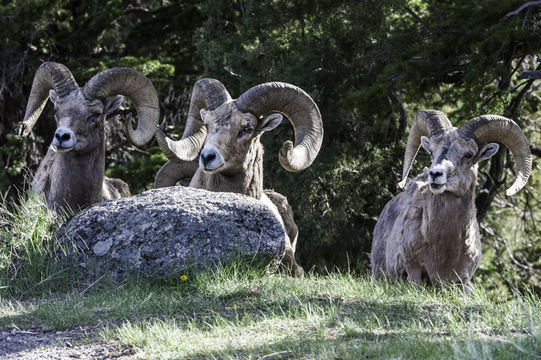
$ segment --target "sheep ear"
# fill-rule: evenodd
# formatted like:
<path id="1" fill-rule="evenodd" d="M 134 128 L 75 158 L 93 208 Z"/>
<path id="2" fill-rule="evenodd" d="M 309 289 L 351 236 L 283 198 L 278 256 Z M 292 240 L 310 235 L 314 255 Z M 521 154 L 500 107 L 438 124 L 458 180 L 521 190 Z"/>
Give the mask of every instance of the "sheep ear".
<path id="1" fill-rule="evenodd" d="M 106 99 L 104 105 L 104 113 L 107 115 L 111 113 L 117 109 L 122 103 L 124 100 L 124 96 L 120 95 L 115 95 L 117 96 L 113 96 Z"/>
<path id="2" fill-rule="evenodd" d="M 205 109 L 201 109 L 200 112 L 201 119 L 203 122 L 204 123 L 205 123 L 206 111 Z"/>
<path id="3" fill-rule="evenodd" d="M 273 113 L 261 119 L 258 125 L 257 132 L 260 133 L 271 130 L 277 127 L 281 122 L 283 118 L 283 116 L 282 115 L 277 113 Z"/>
<path id="4" fill-rule="evenodd" d="M 430 154 L 432 154 L 431 150 L 430 149 L 430 142 L 429 138 L 425 136 L 421 136 L 421 143 L 424 150 Z"/>
<path id="5" fill-rule="evenodd" d="M 488 143 L 479 151 L 477 157 L 477 161 L 480 161 L 488 159 L 495 155 L 498 152 L 499 148 L 499 144 L 495 143 Z"/>
<path id="6" fill-rule="evenodd" d="M 49 92 L 49 98 L 51 102 L 52 102 L 54 106 L 55 105 L 57 101 L 57 96 L 56 91 L 51 89 Z"/>

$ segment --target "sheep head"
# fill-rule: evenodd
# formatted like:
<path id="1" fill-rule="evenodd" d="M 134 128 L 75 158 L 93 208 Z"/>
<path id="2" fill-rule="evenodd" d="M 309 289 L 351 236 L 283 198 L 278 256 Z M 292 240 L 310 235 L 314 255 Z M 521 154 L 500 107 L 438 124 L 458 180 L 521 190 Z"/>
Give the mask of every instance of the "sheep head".
<path id="1" fill-rule="evenodd" d="M 156 129 L 156 138 L 166 156 L 173 162 L 191 161 L 197 158 L 201 150 L 200 165 L 204 171 L 211 173 L 219 171 L 226 172 L 242 171 L 247 165 L 246 160 L 252 144 L 257 141 L 263 132 L 273 129 L 281 122 L 283 113 L 293 125 L 295 135 L 295 143 L 288 141 L 284 143 L 279 155 L 280 162 L 285 169 L 294 172 L 302 170 L 311 165 L 318 153 L 321 146 L 323 135 L 322 119 L 318 108 L 310 96 L 301 89 L 291 84 L 275 82 L 260 84 L 243 93 L 238 99 L 233 100 L 222 83 L 214 79 L 201 79 L 194 85 L 186 127 L 182 139 L 178 141 L 169 140 L 161 130 Z"/>
<path id="2" fill-rule="evenodd" d="M 92 151 L 99 146 L 103 144 L 104 122 L 106 116 L 119 107 L 123 100 L 123 96 L 119 95 L 107 98 L 104 102 L 98 99 L 89 100 L 84 97 L 81 91 L 76 90 L 63 97 L 59 98 L 56 94 L 55 90 L 50 90 L 50 94 L 49 98 L 54 105 L 55 120 L 57 126 L 51 146 L 57 152 L 62 153 L 72 151 L 75 153 L 82 153 Z"/>
<path id="3" fill-rule="evenodd" d="M 250 113 L 244 113 L 239 111 L 233 101 L 222 105 L 215 110 L 200 110 L 201 117 L 207 129 L 207 134 L 205 142 L 199 158 L 199 166 L 208 174 L 219 172 L 224 174 L 241 172 L 247 170 L 249 166 L 249 153 L 252 149 L 252 145 L 260 138 L 264 131 L 271 130 L 280 124 L 282 118 L 282 114 L 273 114 L 260 118 Z"/>
<path id="4" fill-rule="evenodd" d="M 431 164 L 428 174 L 428 182 L 432 193 L 436 194 L 440 194 L 446 191 L 462 197 L 466 191 L 470 189 L 472 184 L 476 178 L 474 169 L 478 161 L 485 160 L 493 156 L 499 150 L 499 145 L 495 143 L 486 144 L 480 151 L 478 146 L 474 140 L 461 137 L 457 128 L 430 138 L 423 136 L 421 138 L 422 147 L 431 155 Z"/>
<path id="5" fill-rule="evenodd" d="M 39 67 L 35 75 L 24 118 L 19 127 L 19 135 L 24 136 L 28 135 L 41 113 L 49 97 L 54 105 L 55 118 L 57 125 L 52 144 L 53 149 L 59 152 L 67 152 L 71 151 L 75 153 L 88 152 L 103 144 L 103 124 L 105 117 L 120 106 L 125 96 L 133 101 L 137 109 L 139 121 L 135 130 L 127 123 L 128 138 L 137 146 L 143 145 L 151 139 L 157 126 L 159 114 L 159 104 L 156 92 L 150 80 L 137 71 L 127 68 L 115 68 L 103 71 L 88 81 L 83 88 L 79 88 L 69 69 L 62 64 L 46 62 Z"/>
<path id="6" fill-rule="evenodd" d="M 495 115 L 484 115 L 473 119 L 467 122 L 459 128 L 453 127 L 448 119 L 441 111 L 428 110 L 418 113 L 409 134 L 406 150 L 403 171 L 403 179 L 398 185 L 403 188 L 420 145 L 431 155 L 432 162 L 428 174 L 428 182 L 432 193 L 439 194 L 449 192 L 461 197 L 470 188 L 476 178 L 476 171 L 478 162 L 488 159 L 498 152 L 499 147 L 498 143 L 505 145 L 513 154 L 517 168 L 517 176 L 512 186 L 506 191 L 506 195 L 512 195 L 519 191 L 526 183 L 531 172 L 531 153 L 525 135 L 517 124 L 513 121 L 504 117 Z"/>

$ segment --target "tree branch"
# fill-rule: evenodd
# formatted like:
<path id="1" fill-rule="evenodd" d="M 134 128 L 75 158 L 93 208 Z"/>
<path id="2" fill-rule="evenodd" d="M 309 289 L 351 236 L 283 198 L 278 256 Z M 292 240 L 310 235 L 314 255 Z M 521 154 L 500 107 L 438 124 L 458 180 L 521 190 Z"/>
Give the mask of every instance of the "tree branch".
<path id="1" fill-rule="evenodd" d="M 477 216 L 478 222 L 482 221 L 489 209 L 499 187 L 505 182 L 504 171 L 504 167 L 507 150 L 506 148 L 500 148 L 500 150 L 491 160 L 490 170 L 486 180 L 481 189 L 479 194 L 476 199 Z M 527 81 L 525 86 L 523 88 L 511 101 L 504 112 L 505 116 L 512 118 L 515 116 L 520 103 L 524 96 L 530 88 L 535 80 L 532 79 Z M 539 65 L 536 71 L 541 71 L 541 65 Z"/>
<path id="2" fill-rule="evenodd" d="M 405 10 L 411 15 L 420 23 L 421 23 L 424 28 L 429 31 L 430 31 L 430 29 L 424 20 L 417 15 L 409 6 L 405 5 L 404 6 Z"/>
<path id="3" fill-rule="evenodd" d="M 150 13 L 150 9 L 143 7 L 137 7 L 130 4 L 129 4 L 124 11 L 125 14 L 134 13 L 143 13 L 145 14 Z"/>
<path id="4" fill-rule="evenodd" d="M 516 15 L 526 8 L 528 8 L 534 6 L 541 6 L 541 0 L 536 0 L 538 1 L 532 1 L 525 3 L 518 8 L 517 10 L 510 12 L 509 13 L 505 15 L 504 20 L 506 20 L 512 16 Z"/>
<path id="5" fill-rule="evenodd" d="M 485 182 L 482 187 L 475 201 L 477 212 L 477 219 L 479 223 L 483 220 L 487 213 L 499 187 L 505 183 L 505 177 L 502 178 L 504 170 L 505 160 L 507 153 L 507 149 L 504 147 L 500 147 L 500 149 L 496 155 L 492 157 L 490 167 L 490 169 Z"/>
<path id="6" fill-rule="evenodd" d="M 431 1 L 427 0 L 423 0 L 423 2 L 427 3 L 434 11 L 439 16 L 440 20 L 440 24 L 443 25 L 444 20 L 441 12 Z"/>
<path id="7" fill-rule="evenodd" d="M 400 116 L 399 117 L 399 122 L 398 133 L 396 137 L 396 141 L 401 138 L 404 133 L 407 126 L 407 113 L 403 104 L 399 96 L 394 89 L 392 92 L 391 90 L 391 98 L 398 104 Z"/>
<path id="8" fill-rule="evenodd" d="M 541 148 L 537 148 L 532 146 L 530 146 L 530 150 L 532 155 L 539 157 L 541 157 Z"/>
<path id="9" fill-rule="evenodd" d="M 510 104 L 509 103 L 508 111 L 506 111 L 506 115 L 512 119 L 515 115 L 516 111 L 521 101 L 524 96 L 532 86 L 535 79 L 530 79 L 519 93 L 518 95 L 513 98 Z M 540 72 L 541 70 L 541 63 L 535 70 L 535 71 Z M 524 72 L 520 75 L 522 76 Z"/>
<path id="10" fill-rule="evenodd" d="M 541 79 L 541 70 L 528 70 L 521 72 L 521 73 L 518 78 L 519 79 L 526 79 L 530 80 Z"/>

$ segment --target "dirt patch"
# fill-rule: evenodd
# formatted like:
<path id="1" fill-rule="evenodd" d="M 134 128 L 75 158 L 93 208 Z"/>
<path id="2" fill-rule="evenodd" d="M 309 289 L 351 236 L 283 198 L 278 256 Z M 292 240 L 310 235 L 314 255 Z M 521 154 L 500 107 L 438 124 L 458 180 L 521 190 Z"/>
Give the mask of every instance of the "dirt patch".
<path id="1" fill-rule="evenodd" d="M 92 339 L 97 332 L 95 327 L 78 327 L 59 331 L 45 331 L 39 329 L 0 331 L 0 358 L 8 360 L 14 359 L 21 360 L 66 359 L 120 359 L 124 360 L 136 358 L 134 349 L 119 343 L 98 341 L 94 342 L 87 339 Z"/>

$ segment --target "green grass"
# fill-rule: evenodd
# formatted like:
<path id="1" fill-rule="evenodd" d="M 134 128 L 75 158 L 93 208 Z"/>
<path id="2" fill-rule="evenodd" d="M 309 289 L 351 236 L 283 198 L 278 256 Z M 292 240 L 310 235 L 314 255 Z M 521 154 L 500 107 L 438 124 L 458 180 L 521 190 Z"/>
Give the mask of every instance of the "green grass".
<path id="1" fill-rule="evenodd" d="M 0 206 L 0 326 L 0 331 L 12 328 L 54 330 L 82 326 L 98 329 L 90 341 L 119 341 L 135 348 L 139 358 L 182 359 L 215 358 L 226 359 L 251 358 L 274 359 L 458 359 L 524 359 L 541 358 L 541 301 L 536 295 L 515 293 L 513 297 L 497 298 L 487 294 L 478 283 L 469 297 L 459 289 L 434 290 L 409 284 L 374 280 L 368 276 L 335 272 L 324 276 L 310 273 L 303 279 L 295 279 L 283 274 L 242 265 L 230 265 L 200 273 L 186 272 L 187 279 L 131 280 L 118 284 L 106 278 L 86 280 L 84 274 L 58 268 L 56 250 L 63 248 L 52 238 L 52 232 L 65 220 L 45 208 L 41 198 L 31 195 L 19 205 Z"/>
<path id="2" fill-rule="evenodd" d="M 40 292 L 48 288 L 57 288 L 67 281 L 66 269 L 61 269 L 56 263 L 57 256 L 62 253 L 62 246 L 56 242 L 52 234 L 65 221 L 66 217 L 48 209 L 43 198 L 30 190 L 26 195 L 20 195 L 20 203 L 16 204 L 4 201 L 0 202 L 0 294 L 20 294 Z"/>
<path id="3" fill-rule="evenodd" d="M 264 271 L 228 267 L 199 274 L 190 274 L 186 281 L 130 282 L 114 287 L 110 284 L 97 284 L 81 295 L 81 291 L 29 300 L 3 299 L 0 306 L 0 327 L 59 329 L 82 325 L 100 325 L 99 338 L 105 340 L 117 339 L 136 348 L 138 357 L 171 359 L 188 358 L 252 358 L 283 359 L 287 358 L 350 359 L 368 358 L 387 359 L 457 358 L 502 359 L 528 359 L 541 356 L 541 340 L 540 333 L 541 303 L 535 296 L 529 295 L 501 302 L 490 299 L 484 291 L 476 290 L 470 297 L 455 289 L 438 291 L 401 283 L 391 283 L 347 274 L 309 275 L 303 279 L 294 279 L 282 274 L 269 274 Z"/>

